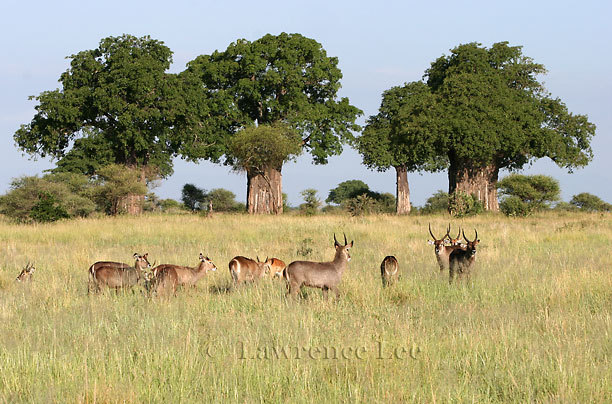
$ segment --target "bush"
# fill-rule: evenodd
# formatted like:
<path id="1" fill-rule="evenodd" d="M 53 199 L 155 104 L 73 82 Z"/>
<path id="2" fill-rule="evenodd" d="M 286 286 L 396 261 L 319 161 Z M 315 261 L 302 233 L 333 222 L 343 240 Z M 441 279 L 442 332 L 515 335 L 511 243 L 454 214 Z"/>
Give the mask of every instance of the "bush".
<path id="1" fill-rule="evenodd" d="M 513 195 L 505 198 L 500 202 L 500 209 L 506 216 L 523 217 L 528 216 L 532 210 L 529 205 L 518 197 Z"/>
<path id="2" fill-rule="evenodd" d="M 335 188 L 330 190 L 329 194 L 326 200 L 327 203 L 333 203 L 339 205 L 348 200 L 355 198 L 360 195 L 364 194 L 368 194 L 370 191 L 369 186 L 361 180 L 349 180 L 341 183 Z"/>
<path id="3" fill-rule="evenodd" d="M 479 214 L 484 212 L 484 205 L 475 195 L 471 195 L 461 191 L 457 191 L 449 196 L 449 213 L 453 216 L 458 217 L 471 216 Z"/>
<path id="4" fill-rule="evenodd" d="M 544 210 L 550 208 L 551 203 L 558 201 L 560 196 L 560 189 L 558 181 L 550 176 L 540 175 L 530 175 L 530 176 L 515 174 L 511 174 L 498 182 L 497 187 L 501 196 L 506 198 L 514 196 L 522 201 L 527 207 L 530 213 L 537 210 Z M 525 207 L 520 208 L 516 201 L 511 201 L 508 206 L 516 207 L 519 211 Z M 504 203 L 504 198 L 499 206 Z"/>
<path id="5" fill-rule="evenodd" d="M 36 176 L 26 176 L 14 179 L 10 186 L 10 190 L 0 198 L 0 213 L 19 221 L 26 222 L 37 220 L 46 221 L 55 216 L 64 217 L 63 211 L 70 217 L 77 216 L 85 217 L 92 213 L 96 207 L 95 203 L 89 198 L 92 188 L 92 184 L 85 175 L 65 173 L 59 174 L 51 173 L 40 178 Z M 50 214 L 52 206 L 56 210 L 56 214 Z"/>
<path id="6" fill-rule="evenodd" d="M 574 195 L 570 201 L 570 204 L 583 211 L 592 212 L 608 211 L 612 211 L 612 205 L 604 201 L 595 195 L 586 192 Z"/>
<path id="7" fill-rule="evenodd" d="M 185 207 L 193 212 L 203 209 L 206 201 L 206 192 L 193 184 L 186 184 L 183 186 L 181 199 Z"/>
<path id="8" fill-rule="evenodd" d="M 375 200 L 366 194 L 362 194 L 345 202 L 346 208 L 351 215 L 352 216 L 361 216 L 367 214 L 373 213 L 377 211 L 377 204 Z"/>
<path id="9" fill-rule="evenodd" d="M 562 201 L 558 203 L 557 203 L 554 209 L 559 211 L 572 212 L 576 212 L 580 210 L 578 207 L 572 204 L 567 202 Z"/>
<path id="10" fill-rule="evenodd" d="M 213 211 L 220 212 L 237 212 L 246 210 L 243 204 L 236 202 L 234 193 L 228 190 L 222 188 L 218 188 L 212 190 L 205 195 L 205 204 L 212 202 Z"/>
<path id="11" fill-rule="evenodd" d="M 421 213 L 426 214 L 440 213 L 444 212 L 444 213 L 448 212 L 449 206 L 449 194 L 439 189 L 437 192 L 427 199 L 426 203 L 420 210 Z"/>

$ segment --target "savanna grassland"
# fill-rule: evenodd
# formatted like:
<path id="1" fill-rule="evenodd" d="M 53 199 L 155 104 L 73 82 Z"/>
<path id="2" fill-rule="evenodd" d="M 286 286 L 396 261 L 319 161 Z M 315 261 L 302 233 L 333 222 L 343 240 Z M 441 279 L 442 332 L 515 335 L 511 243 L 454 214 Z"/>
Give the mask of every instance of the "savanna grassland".
<path id="1" fill-rule="evenodd" d="M 192 215 L 124 217 L 66 221 L 47 225 L 17 225 L 0 220 L 0 402 L 69 402 L 279 402 L 609 402 L 612 398 L 612 215 L 550 214 L 522 219 L 511 219 L 495 215 L 456 220 L 441 216 L 375 216 L 352 218 L 343 216 L 283 217 L 232 215 L 207 218 Z M 283 281 L 266 280 L 232 290 L 227 264 L 234 255 L 275 256 L 288 262 L 299 259 L 332 260 L 334 232 L 355 242 L 351 261 L 340 286 L 341 300 L 323 300 L 320 290 L 307 290 L 300 301 L 286 301 Z M 194 290 L 182 290 L 171 299 L 148 298 L 137 288 L 134 293 L 87 295 L 87 267 L 100 259 L 130 262 L 133 252 L 148 252 L 151 262 L 196 265 L 201 251 L 218 265 Z M 438 236 L 449 222 L 465 227 L 469 238 L 476 226 L 481 242 L 471 283 L 448 284 L 448 273 L 439 274 L 427 228 L 429 221 Z M 382 289 L 378 265 L 387 254 L 398 257 L 402 276 L 397 286 Z M 29 285 L 13 281 L 28 260 L 36 264 L 34 279 Z"/>

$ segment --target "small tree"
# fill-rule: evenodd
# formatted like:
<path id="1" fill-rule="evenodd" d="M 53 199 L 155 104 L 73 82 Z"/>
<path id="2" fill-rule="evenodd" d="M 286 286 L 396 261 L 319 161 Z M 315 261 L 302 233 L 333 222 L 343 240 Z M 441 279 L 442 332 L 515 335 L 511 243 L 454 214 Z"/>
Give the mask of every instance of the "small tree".
<path id="1" fill-rule="evenodd" d="M 306 189 L 299 193 L 304 198 L 304 203 L 300 205 L 300 211 L 307 215 L 313 215 L 317 214 L 319 209 L 321 205 L 321 202 L 317 196 L 317 190 L 313 189 Z"/>
<path id="2" fill-rule="evenodd" d="M 578 208 L 583 211 L 593 212 L 602 211 L 612 211 L 612 205 L 604 201 L 597 196 L 586 192 L 574 195 L 570 201 L 570 204 Z"/>
<path id="3" fill-rule="evenodd" d="M 41 222 L 51 222 L 70 217 L 70 216 L 64 207 L 60 205 L 54 196 L 48 192 L 41 192 L 39 195 L 39 200 L 31 209 L 30 216 L 34 221 Z"/>
<path id="4" fill-rule="evenodd" d="M 147 193 L 147 185 L 141 181 L 142 171 L 130 168 L 122 165 L 113 164 L 100 169 L 97 173 L 99 185 L 94 191 L 94 196 L 99 206 L 103 208 L 109 214 L 114 215 L 122 213 L 135 214 L 142 212 L 142 204 Z"/>
<path id="5" fill-rule="evenodd" d="M 235 198 L 236 197 L 234 193 L 228 190 L 222 188 L 212 189 L 206 196 L 207 203 L 212 202 L 213 210 L 219 212 L 235 212 L 240 211 L 244 209 L 244 205 L 236 201 Z"/>
<path id="6" fill-rule="evenodd" d="M 426 204 L 421 209 L 421 213 L 428 214 L 448 212 L 449 204 L 449 193 L 439 190 L 426 200 Z"/>
<path id="7" fill-rule="evenodd" d="M 368 194 L 370 191 L 369 186 L 364 182 L 360 180 L 349 180 L 347 181 L 341 182 L 338 186 L 330 190 L 328 196 L 326 200 L 327 203 L 332 203 L 340 205 L 345 201 L 356 197 L 363 194 Z"/>
<path id="8" fill-rule="evenodd" d="M 188 183 L 183 186 L 181 200 L 186 207 L 193 212 L 197 211 L 202 209 L 207 197 L 206 192 L 193 184 Z"/>
<path id="9" fill-rule="evenodd" d="M 229 158 L 235 170 L 247 172 L 247 201 L 248 213 L 268 213 L 281 214 L 283 208 L 281 174 L 282 165 L 300 154 L 302 150 L 302 141 L 298 134 L 285 125 L 278 123 L 274 125 L 251 126 L 242 130 L 233 137 L 229 145 L 229 150 L 231 154 Z"/>
<path id="10" fill-rule="evenodd" d="M 534 175 L 528 176 L 517 174 L 511 174 L 498 182 L 497 186 L 500 194 L 503 198 L 499 208 L 507 215 L 525 215 L 537 210 L 549 209 L 551 204 L 560 199 L 560 189 L 558 181 L 550 176 L 540 175 Z"/>

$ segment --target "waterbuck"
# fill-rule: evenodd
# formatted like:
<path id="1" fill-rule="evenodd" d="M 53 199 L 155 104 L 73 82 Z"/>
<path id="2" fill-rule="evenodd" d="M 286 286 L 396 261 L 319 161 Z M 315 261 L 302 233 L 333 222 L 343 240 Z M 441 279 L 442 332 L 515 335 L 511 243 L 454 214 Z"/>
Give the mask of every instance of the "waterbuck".
<path id="1" fill-rule="evenodd" d="M 433 239 L 428 241 L 428 243 L 434 245 L 434 249 L 439 268 L 441 272 L 449 267 L 449 257 L 452 252 L 457 249 L 463 248 L 459 240 L 460 232 L 456 238 L 452 238 L 449 233 L 450 231 L 450 223 L 446 233 L 441 239 L 437 239 L 433 233 L 431 229 L 431 225 L 429 223 L 429 232 Z M 450 241 L 451 245 L 444 245 L 447 237 Z"/>
<path id="2" fill-rule="evenodd" d="M 169 275 L 165 272 L 175 272 L 177 276 L 176 286 L 193 286 L 210 271 L 216 271 L 216 267 L 212 260 L 200 253 L 199 258 L 200 261 L 198 265 L 194 267 L 182 266 L 170 264 L 162 264 L 152 269 L 156 279 L 161 273 L 163 278 L 170 276 L 168 283 L 175 277 L 171 274 Z M 157 279 L 153 282 L 156 283 Z"/>
<path id="3" fill-rule="evenodd" d="M 464 276 L 465 276 L 469 279 L 471 272 L 471 268 L 475 262 L 476 254 L 476 247 L 480 241 L 476 229 L 475 229 L 475 237 L 473 241 L 468 240 L 463 231 L 463 236 L 467 244 L 465 248 L 456 249 L 450 254 L 449 277 L 449 283 L 451 283 L 456 275 L 459 280 Z"/>
<path id="4" fill-rule="evenodd" d="M 257 256 L 257 261 L 243 256 L 235 256 L 228 264 L 230 273 L 235 285 L 243 283 L 247 281 L 254 281 L 264 276 L 266 269 L 265 262 L 261 262 Z"/>
<path id="5" fill-rule="evenodd" d="M 353 240 L 349 245 L 344 234 L 344 240 L 345 244 L 341 245 L 337 240 L 334 233 L 334 246 L 336 251 L 333 261 L 329 262 L 294 261 L 287 266 L 283 273 L 285 279 L 287 283 L 288 290 L 287 294 L 295 298 L 303 285 L 322 289 L 323 296 L 327 299 L 328 289 L 335 293 L 337 298 L 339 298 L 339 293 L 338 286 L 341 281 L 344 272 L 350 259 L 349 249 L 353 247 Z"/>
<path id="6" fill-rule="evenodd" d="M 385 287 L 393 284 L 398 281 L 399 275 L 399 265 L 397 259 L 393 256 L 386 256 L 383 260 L 380 267 L 381 271 L 381 275 L 383 287 Z"/>
<path id="7" fill-rule="evenodd" d="M 178 275 L 176 269 L 171 266 L 163 267 L 157 266 L 152 270 L 150 274 L 144 274 L 148 285 L 147 289 L 150 294 L 154 293 L 159 296 L 175 295 L 178 284 Z"/>
<path id="8" fill-rule="evenodd" d="M 140 255 L 136 253 L 134 255 L 135 263 L 133 267 L 121 263 L 109 262 L 98 262 L 90 266 L 89 271 L 88 294 L 92 291 L 97 292 L 101 291 L 101 286 L 105 286 L 113 288 L 117 291 L 122 288 L 126 287 L 130 288 L 139 282 L 143 276 L 142 269 L 152 267 L 148 261 L 148 254 Z"/>
<path id="9" fill-rule="evenodd" d="M 283 269 L 285 269 L 286 265 L 282 260 L 275 258 L 266 258 L 264 263 L 265 267 L 265 272 L 269 274 L 271 278 L 282 277 Z"/>
<path id="10" fill-rule="evenodd" d="M 18 282 L 28 282 L 32 280 L 35 269 L 34 265 L 28 262 L 25 267 L 20 273 L 17 277 L 16 280 Z"/>

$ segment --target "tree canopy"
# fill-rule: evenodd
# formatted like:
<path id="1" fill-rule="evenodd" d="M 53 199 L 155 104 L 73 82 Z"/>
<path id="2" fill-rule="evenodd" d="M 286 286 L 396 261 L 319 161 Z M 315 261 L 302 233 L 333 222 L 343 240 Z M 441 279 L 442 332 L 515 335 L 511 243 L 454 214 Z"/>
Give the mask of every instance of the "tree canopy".
<path id="1" fill-rule="evenodd" d="M 238 128 L 251 126 L 255 123 L 271 125 L 282 121 L 302 137 L 304 146 L 310 151 L 316 163 L 326 163 L 329 156 L 340 154 L 343 142 L 353 139 L 351 130 L 358 130 L 355 120 L 361 111 L 350 104 L 347 98 L 337 98 L 342 76 L 336 57 L 329 57 L 320 43 L 299 34 L 283 33 L 279 35 L 267 35 L 253 42 L 243 39 L 230 44 L 225 51 L 216 51 L 209 55 L 201 55 L 189 63 L 187 71 L 181 76 L 188 80 L 198 79 L 202 83 L 201 91 L 214 95 L 224 107 L 216 111 L 219 122 L 223 122 L 224 133 L 218 133 L 220 141 L 216 144 L 222 147 L 223 139 L 233 135 Z"/>
<path id="2" fill-rule="evenodd" d="M 59 166 L 65 170 L 71 169 L 91 174 L 92 169 L 110 162 L 135 167 L 155 165 L 163 176 L 171 173 L 171 160 L 184 138 L 186 125 L 177 125 L 176 121 L 185 122 L 185 102 L 182 95 L 183 88 L 176 75 L 167 73 L 172 60 L 172 51 L 161 42 L 146 36 L 139 38 L 127 35 L 102 39 L 96 49 L 82 51 L 69 57 L 71 66 L 60 77 L 61 88 L 43 92 L 39 95 L 31 98 L 37 100 L 36 114 L 30 123 L 21 126 L 14 137 L 18 147 L 30 154 L 65 159 Z M 74 140 L 74 147 L 67 151 Z"/>

